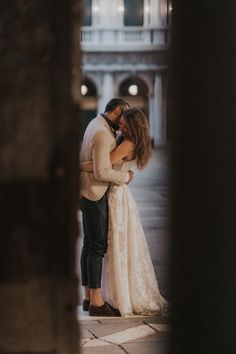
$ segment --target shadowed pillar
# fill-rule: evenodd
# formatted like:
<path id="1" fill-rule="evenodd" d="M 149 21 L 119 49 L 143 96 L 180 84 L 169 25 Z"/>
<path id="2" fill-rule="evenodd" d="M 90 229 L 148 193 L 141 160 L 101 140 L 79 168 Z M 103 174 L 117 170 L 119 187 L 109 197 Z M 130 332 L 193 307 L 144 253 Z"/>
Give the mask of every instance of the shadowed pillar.
<path id="1" fill-rule="evenodd" d="M 236 269 L 235 265 L 236 255 L 236 220 L 235 216 L 236 204 L 236 150 L 235 127 L 236 57 L 235 40 L 236 36 L 235 13 L 235 2 L 209 1 L 173 1 L 173 48 L 172 65 L 173 69 L 172 114 L 173 139 L 172 150 L 172 271 L 171 279 L 172 283 L 171 301 L 173 306 L 172 311 L 172 354 L 232 354 L 236 352 L 235 326 L 236 322 Z"/>
<path id="2" fill-rule="evenodd" d="M 0 274 L 0 353 L 78 353 L 78 328 L 76 318 L 77 294 L 77 281 L 75 273 L 75 246 L 77 234 L 76 218 L 78 149 L 77 144 L 77 128 L 70 96 L 71 86 L 72 24 L 76 13 L 72 11 L 72 1 L 68 0 L 54 1 L 42 0 L 32 1 L 9 0 L 1 2 L 0 41 L 1 52 L 0 61 L 1 90 L 0 143 Z"/>

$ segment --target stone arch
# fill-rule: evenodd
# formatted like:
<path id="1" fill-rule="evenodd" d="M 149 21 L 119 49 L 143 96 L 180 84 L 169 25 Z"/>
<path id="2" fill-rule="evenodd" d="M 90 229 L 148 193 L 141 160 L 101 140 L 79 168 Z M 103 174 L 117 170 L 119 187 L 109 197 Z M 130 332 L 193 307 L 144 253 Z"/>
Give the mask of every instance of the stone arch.
<path id="1" fill-rule="evenodd" d="M 149 121 L 149 88 L 145 81 L 138 75 L 134 74 L 123 76 L 123 80 L 122 81 L 120 80 L 118 92 L 120 97 L 122 97 L 128 101 L 131 105 L 131 106 L 135 106 L 138 107 L 143 110 Z M 138 90 L 137 94 L 131 94 L 129 91 L 129 87 L 132 85 L 136 85 Z"/>
<path id="2" fill-rule="evenodd" d="M 154 92 L 153 81 L 153 73 L 143 73 L 139 72 L 137 76 L 142 80 L 144 81 L 148 88 L 148 92 L 149 96 L 152 96 Z"/>
<path id="3" fill-rule="evenodd" d="M 148 73 L 135 73 L 131 74 L 129 71 L 129 73 L 125 73 L 117 75 L 115 79 L 115 91 L 117 94 L 118 96 L 119 92 L 119 89 L 122 82 L 130 78 L 131 77 L 135 77 L 143 81 L 146 85 L 148 89 L 148 94 L 151 95 L 153 94 L 153 82 L 152 78 L 153 76 Z"/>
<path id="4" fill-rule="evenodd" d="M 87 89 L 87 91 L 84 91 L 84 94 L 81 90 L 80 101 L 80 114 L 79 118 L 80 130 L 81 136 L 80 134 L 80 139 L 82 139 L 82 137 L 87 126 L 91 119 L 92 119 L 97 115 L 98 93 L 97 83 L 91 75 L 87 74 L 81 78 L 80 85 L 81 89 L 83 84 Z"/>
<path id="5" fill-rule="evenodd" d="M 85 85 L 88 87 L 88 95 L 91 96 L 97 96 L 98 94 L 98 85 L 96 81 L 91 75 L 87 74 L 81 78 L 80 86 Z M 84 96 L 86 96 L 85 94 Z"/>

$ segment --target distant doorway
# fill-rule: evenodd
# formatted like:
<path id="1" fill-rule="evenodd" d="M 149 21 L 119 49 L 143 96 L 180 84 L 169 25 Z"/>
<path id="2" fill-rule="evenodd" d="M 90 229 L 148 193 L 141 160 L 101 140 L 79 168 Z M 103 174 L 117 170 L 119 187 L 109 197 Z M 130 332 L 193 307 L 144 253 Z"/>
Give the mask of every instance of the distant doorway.
<path id="1" fill-rule="evenodd" d="M 124 80 L 120 85 L 119 91 L 119 95 L 128 101 L 131 105 L 131 106 L 135 106 L 139 108 L 144 112 L 147 117 L 148 121 L 149 119 L 149 107 L 148 92 L 148 88 L 146 84 L 143 80 L 136 76 L 132 76 Z"/>
<path id="2" fill-rule="evenodd" d="M 97 114 L 97 90 L 95 84 L 88 78 L 84 78 L 81 82 L 81 100 L 80 104 L 81 108 L 80 121 L 80 141 L 81 141 L 85 130 L 88 124 Z"/>

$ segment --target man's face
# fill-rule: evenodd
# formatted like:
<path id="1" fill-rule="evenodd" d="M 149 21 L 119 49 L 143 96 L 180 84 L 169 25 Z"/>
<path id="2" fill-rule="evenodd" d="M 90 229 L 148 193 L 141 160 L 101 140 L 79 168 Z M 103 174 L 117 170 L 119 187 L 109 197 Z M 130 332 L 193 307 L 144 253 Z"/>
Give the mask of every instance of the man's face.
<path id="1" fill-rule="evenodd" d="M 128 109 L 129 109 L 129 106 L 127 105 L 124 107 L 117 107 L 117 112 L 116 121 L 114 121 L 118 124 L 119 124 L 122 116 L 124 112 Z"/>

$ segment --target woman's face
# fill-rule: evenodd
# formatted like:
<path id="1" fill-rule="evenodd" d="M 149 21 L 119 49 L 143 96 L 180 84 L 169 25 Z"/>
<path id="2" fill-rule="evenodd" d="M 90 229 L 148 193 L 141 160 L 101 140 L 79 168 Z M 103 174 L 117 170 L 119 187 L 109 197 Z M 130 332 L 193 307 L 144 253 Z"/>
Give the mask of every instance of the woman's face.
<path id="1" fill-rule="evenodd" d="M 122 116 L 119 123 L 119 128 L 123 136 L 126 136 L 128 132 L 127 124 L 123 116 Z"/>

